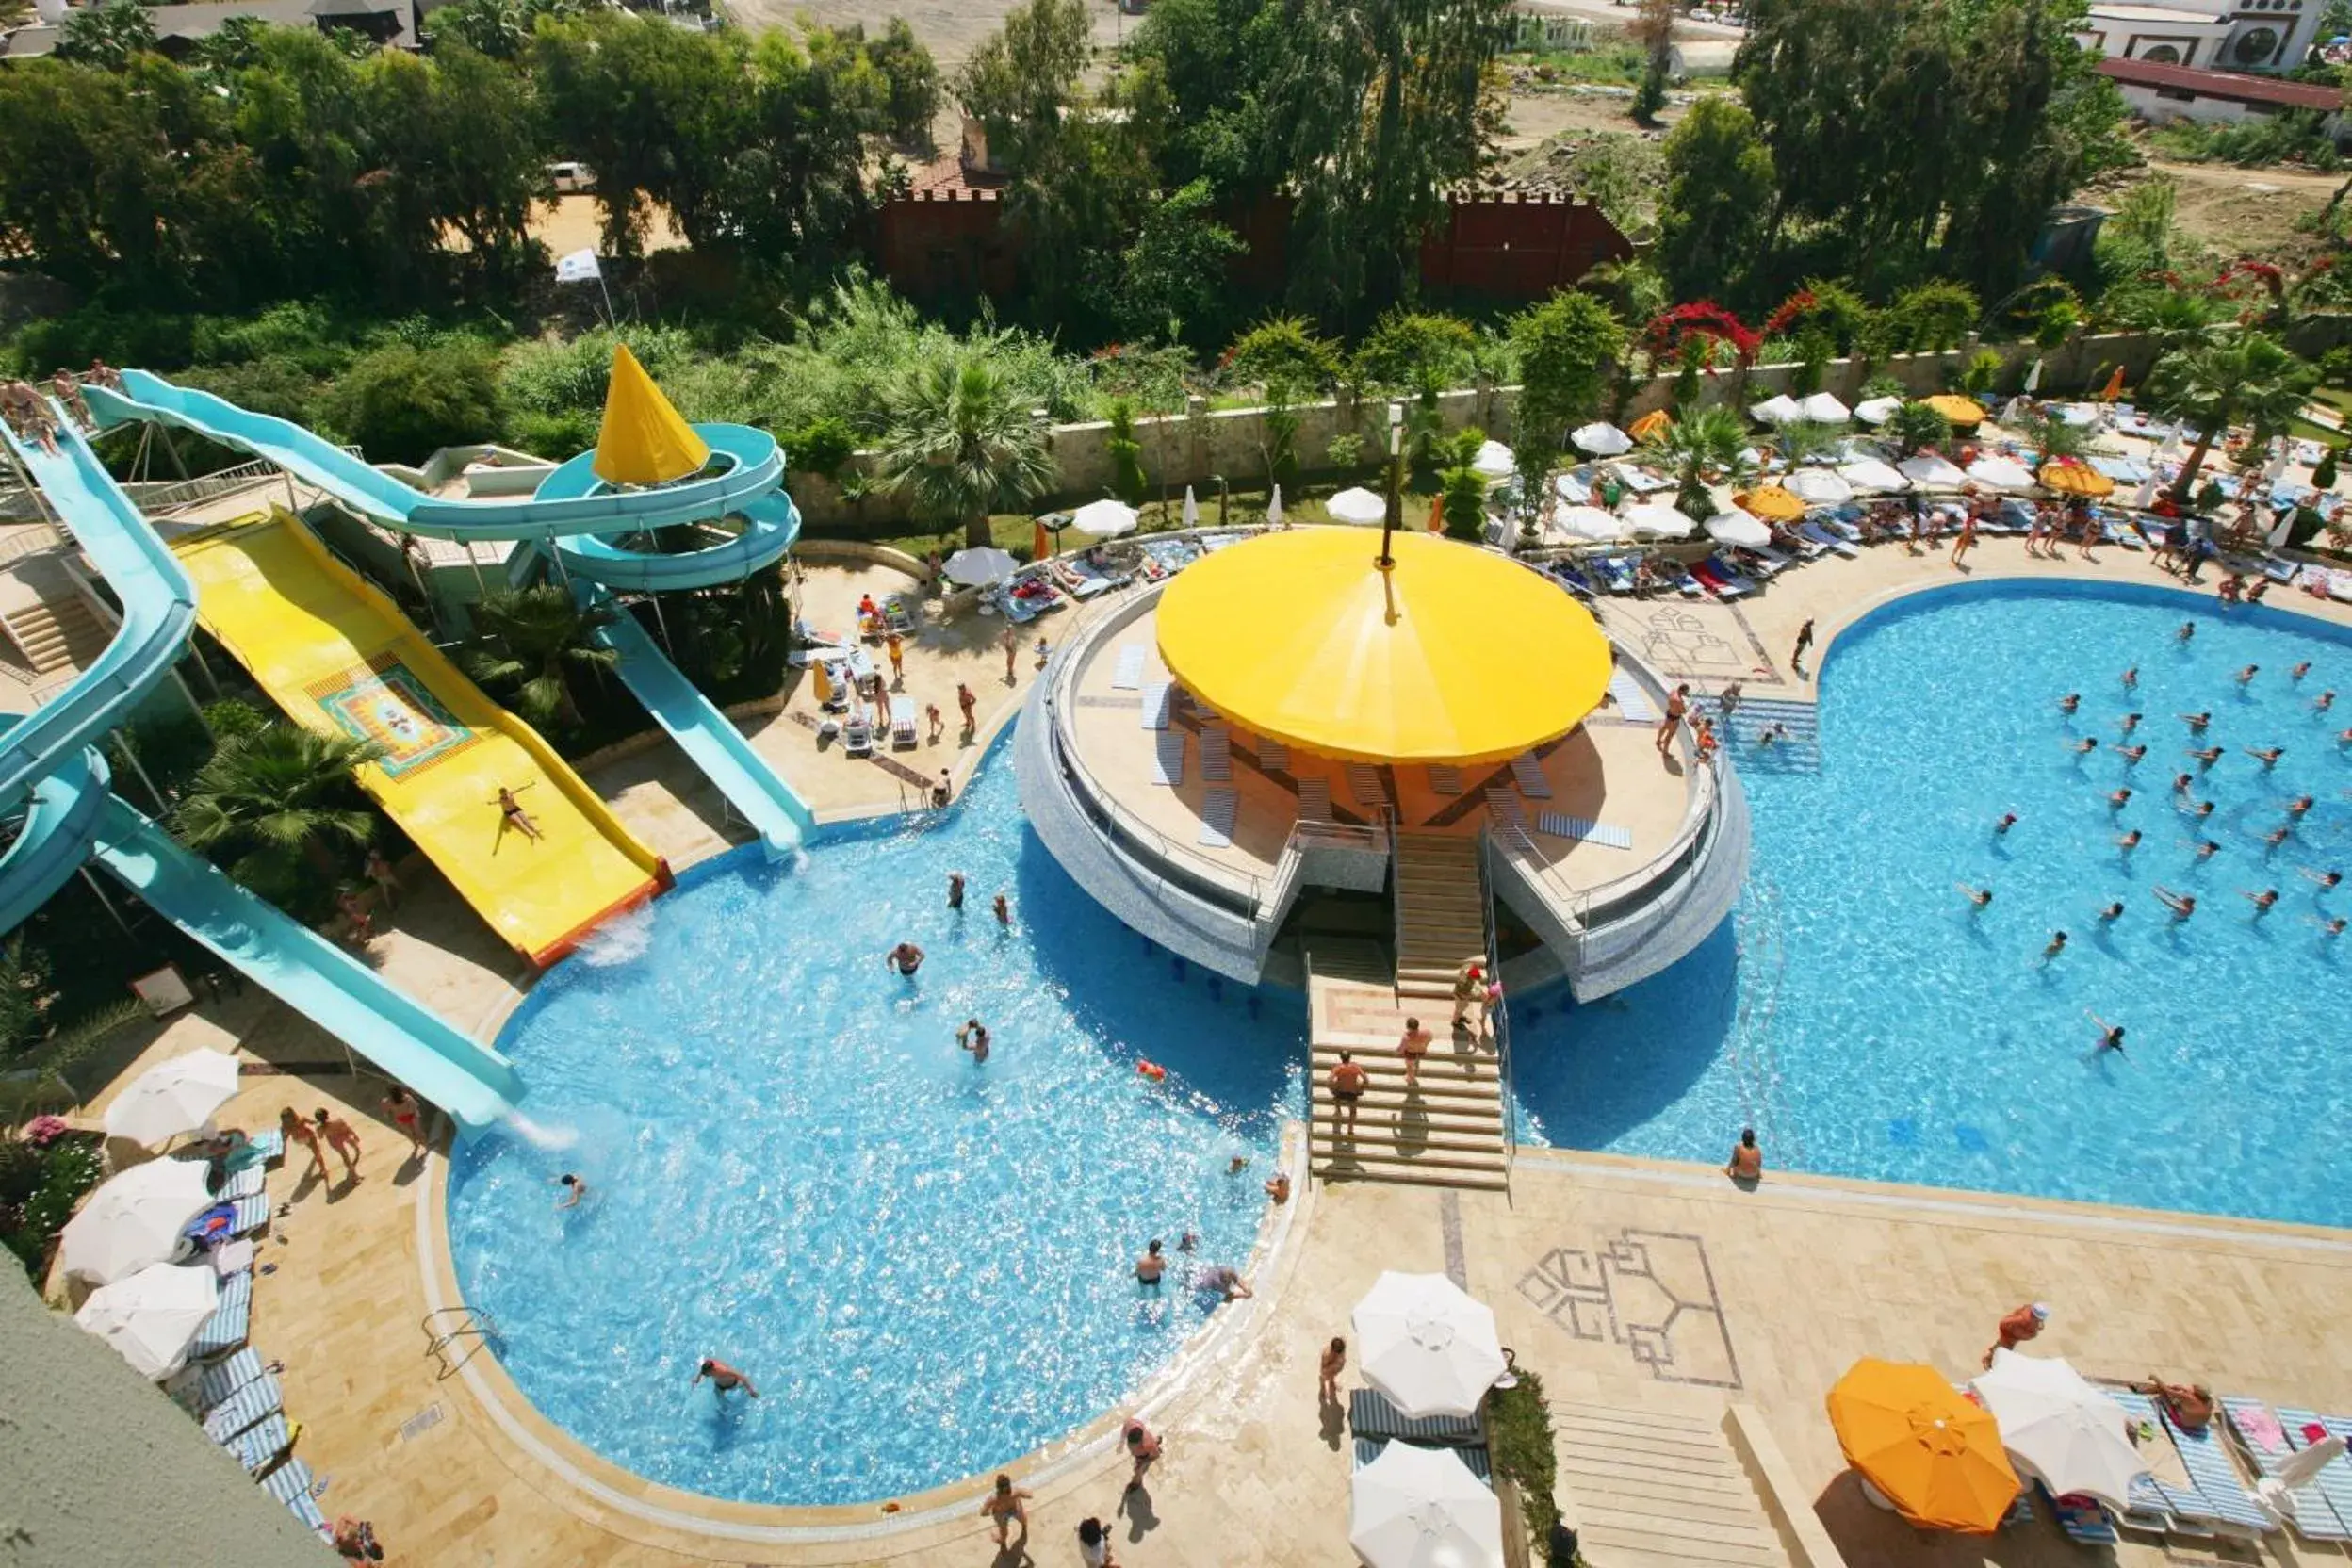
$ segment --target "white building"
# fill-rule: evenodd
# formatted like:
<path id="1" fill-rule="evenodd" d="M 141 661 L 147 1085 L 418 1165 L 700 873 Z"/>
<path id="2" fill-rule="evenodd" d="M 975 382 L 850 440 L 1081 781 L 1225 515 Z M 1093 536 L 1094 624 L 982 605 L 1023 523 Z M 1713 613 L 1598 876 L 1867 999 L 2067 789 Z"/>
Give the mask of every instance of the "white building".
<path id="1" fill-rule="evenodd" d="M 2325 0 L 2093 0 L 2080 42 L 2115 58 L 2218 70 L 2283 71 L 2302 62 L 2314 43 Z"/>
<path id="2" fill-rule="evenodd" d="M 2186 120 L 2201 123 L 2227 122 L 2301 110 L 2334 116 L 2340 107 L 2343 94 L 2336 87 L 2242 73 L 2213 71 L 2166 63 L 2145 57 L 2129 59 L 2111 57 L 2099 61 L 2098 70 L 2116 84 L 2132 111 L 2152 124 Z"/>

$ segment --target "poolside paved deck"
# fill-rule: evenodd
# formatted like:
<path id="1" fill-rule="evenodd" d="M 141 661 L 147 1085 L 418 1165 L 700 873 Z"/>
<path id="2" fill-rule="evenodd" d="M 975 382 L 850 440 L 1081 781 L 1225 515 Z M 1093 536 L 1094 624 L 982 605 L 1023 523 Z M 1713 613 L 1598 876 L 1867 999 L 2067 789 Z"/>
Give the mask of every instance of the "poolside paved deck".
<path id="1" fill-rule="evenodd" d="M 1117 1520 L 1120 1560 L 1135 1564 L 1347 1564 L 1345 1446 L 1314 1399 L 1314 1355 L 1381 1266 L 1455 1271 L 1498 1312 L 1506 1338 L 1557 1400 L 1710 1417 L 1734 1398 L 1757 1408 L 1848 1562 L 2028 1567 L 2084 1560 L 2047 1522 L 1984 1542 L 1922 1537 L 1859 1502 L 1821 1414 L 1821 1394 L 1856 1355 L 1919 1356 L 1962 1378 L 1973 1368 L 2001 1314 L 2031 1298 L 2054 1307 L 2041 1346 L 2098 1375 L 2197 1377 L 2219 1390 L 2352 1412 L 2343 1307 L 2352 1284 L 2352 1234 L 1782 1176 L 1743 1193 L 1705 1168 L 1651 1162 L 1531 1154 L 1522 1156 L 1511 1197 L 1343 1184 L 1301 1193 L 1294 1233 L 1230 1344 L 1163 1417 L 1169 1449 L 1139 1518 L 1118 1516 L 1124 1465 L 1106 1454 L 1039 1486 L 1029 1544 L 1037 1561 L 1071 1560 L 1070 1529 L 1087 1512 Z M 272 1198 L 294 1200 L 255 1295 L 253 1341 L 286 1363 L 286 1402 L 305 1427 L 296 1451 L 332 1483 L 320 1506 L 374 1519 L 396 1561 L 440 1564 L 987 1562 L 995 1555 L 976 1517 L 866 1541 L 798 1544 L 691 1533 L 641 1521 L 561 1481 L 428 1354 L 418 1201 L 433 1189 L 429 1171 L 394 1176 L 396 1135 L 374 1111 L 379 1086 L 344 1076 L 338 1044 L 251 994 L 175 1018 L 122 1073 L 201 1044 L 229 1045 L 288 1074 L 250 1077 L 225 1118 L 266 1124 L 281 1104 L 346 1106 L 367 1138 L 367 1179 L 349 1191 L 295 1187 L 296 1171 L 272 1176 Z M 519 992 L 514 961 L 443 886 L 415 888 L 373 952 L 386 976 L 485 1038 Z M 1953 575 L 1943 560 L 1885 549 L 1789 573 L 1744 606 L 1610 606 L 1612 627 L 1662 608 L 1705 616 L 1724 642 L 1753 631 L 1783 676 L 1788 637 L 1808 615 L 1826 632 L 1881 595 Z M 1980 547 L 1980 572 L 2033 569 L 2164 583 L 2138 556 L 2044 567 L 2009 540 Z M 2182 1558 L 2127 1543 L 2115 1562 L 2343 1560 L 2307 1548 L 2235 1547 Z M 638 831 L 694 840 L 692 809 L 628 789 L 618 808 Z M 2352 625 L 2347 607 L 2275 594 L 2272 601 Z"/>

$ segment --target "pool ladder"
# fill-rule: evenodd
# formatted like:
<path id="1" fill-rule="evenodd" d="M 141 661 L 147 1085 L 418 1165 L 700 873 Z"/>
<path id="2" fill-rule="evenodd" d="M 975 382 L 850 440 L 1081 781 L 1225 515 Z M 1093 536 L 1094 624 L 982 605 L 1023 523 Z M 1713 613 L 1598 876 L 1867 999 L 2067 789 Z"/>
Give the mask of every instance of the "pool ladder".
<path id="1" fill-rule="evenodd" d="M 469 1338 L 482 1345 L 503 1338 L 496 1319 L 485 1311 L 462 1305 L 436 1308 L 423 1315 L 419 1325 L 428 1336 L 428 1351 L 441 1365 L 435 1380 L 442 1380 L 456 1373 L 470 1357 L 471 1349 L 452 1360 L 450 1350 L 457 1343 Z"/>

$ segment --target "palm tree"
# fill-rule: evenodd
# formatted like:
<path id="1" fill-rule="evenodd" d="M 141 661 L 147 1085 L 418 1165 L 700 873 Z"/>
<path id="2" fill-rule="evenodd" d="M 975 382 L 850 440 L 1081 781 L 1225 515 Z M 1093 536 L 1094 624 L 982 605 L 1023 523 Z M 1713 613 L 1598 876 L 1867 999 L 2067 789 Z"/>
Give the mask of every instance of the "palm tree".
<path id="1" fill-rule="evenodd" d="M 1791 466 L 1831 449 L 1845 438 L 1845 433 L 1838 427 L 1818 421 L 1801 420 L 1781 427 L 1776 433 L 1774 444 L 1779 456 Z"/>
<path id="2" fill-rule="evenodd" d="M 1703 520 L 1714 511 L 1707 487 L 1707 475 L 1712 471 L 1735 480 L 1744 476 L 1753 466 L 1744 455 L 1748 446 L 1744 425 L 1737 415 L 1721 405 L 1709 405 L 1692 410 L 1644 441 L 1639 450 L 1643 461 L 1675 475 L 1677 482 L 1676 506 L 1692 518 Z"/>
<path id="3" fill-rule="evenodd" d="M 195 776 L 174 813 L 174 829 L 189 848 L 230 856 L 225 868 L 235 880 L 277 902 L 288 903 L 307 889 L 316 893 L 338 875 L 331 845 L 363 846 L 371 841 L 375 813 L 350 801 L 353 770 L 385 755 L 379 743 L 274 722 L 248 736 L 225 740 Z"/>
<path id="4" fill-rule="evenodd" d="M 2037 455 L 2034 466 L 2038 467 L 2054 460 L 2081 456 L 2088 449 L 2088 440 L 2082 428 L 2067 422 L 2050 408 L 2043 406 L 2027 409 L 2019 422 L 2020 431 Z"/>
<path id="5" fill-rule="evenodd" d="M 969 355 L 920 365 L 890 390 L 885 399 L 885 430 L 877 474 L 878 488 L 906 492 L 916 518 L 935 525 L 962 524 L 969 547 L 989 545 L 989 513 L 1022 509 L 1052 487 L 1058 474 L 1042 431 L 1017 390 L 985 356 Z"/>
<path id="6" fill-rule="evenodd" d="M 580 723 L 580 711 L 566 678 L 568 668 L 612 669 L 619 664 L 619 653 L 594 641 L 594 633 L 612 622 L 614 612 L 603 606 L 581 608 L 566 586 L 545 582 L 517 591 L 493 591 L 473 608 L 478 642 L 464 655 L 468 673 L 484 684 L 515 684 L 515 708 L 531 724 L 543 726 L 552 719 L 570 726 Z"/>
<path id="7" fill-rule="evenodd" d="M 2238 423 L 2249 425 L 2255 445 L 2264 444 L 2287 431 L 2316 380 L 2316 370 L 2270 336 L 2258 333 L 2244 333 L 2180 350 L 2160 360 L 2148 380 L 2148 398 L 2158 411 L 2190 425 L 2198 433 L 2170 493 L 2176 504 L 2186 507 L 2213 441 Z"/>
<path id="8" fill-rule="evenodd" d="M 1891 413 L 1881 431 L 1882 435 L 1894 444 L 1898 460 L 1923 450 L 1940 449 L 1950 438 L 1952 427 L 1943 415 L 1923 401 L 1906 400 Z"/>

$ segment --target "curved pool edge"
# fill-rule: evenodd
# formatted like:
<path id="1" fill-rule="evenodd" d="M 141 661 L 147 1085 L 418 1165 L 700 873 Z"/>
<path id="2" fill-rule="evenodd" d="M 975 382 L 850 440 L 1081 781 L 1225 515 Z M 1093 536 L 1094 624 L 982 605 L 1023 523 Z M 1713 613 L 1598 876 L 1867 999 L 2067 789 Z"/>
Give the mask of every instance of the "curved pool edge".
<path id="1" fill-rule="evenodd" d="M 1267 1208 L 1246 1271 L 1255 1295 L 1222 1308 L 1126 1396 L 1053 1443 L 910 1495 L 836 1505 L 759 1504 L 712 1497 L 650 1480 L 597 1455 L 538 1410 L 486 1345 L 459 1362 L 455 1372 L 503 1442 L 483 1440 L 515 1476 L 581 1520 L 642 1544 L 706 1556 L 731 1557 L 718 1544 L 812 1544 L 863 1543 L 956 1525 L 959 1536 L 983 1530 L 973 1504 L 993 1471 L 1012 1472 L 1032 1489 L 1059 1488 L 1125 1463 L 1116 1450 L 1118 1420 L 1127 1412 L 1160 1420 L 1201 1389 L 1209 1375 L 1248 1349 L 1269 1325 L 1300 1258 L 1306 1217 L 1315 1201 L 1302 1123 L 1291 1119 L 1282 1123 L 1278 1168 L 1293 1176 L 1293 1200 Z M 449 1243 L 447 1210 L 451 1125 L 444 1117 L 416 1196 L 415 1242 L 427 1318 L 466 1308 Z M 645 1530 L 673 1532 L 686 1542 L 645 1539 L 622 1526 L 623 1521 Z"/>

